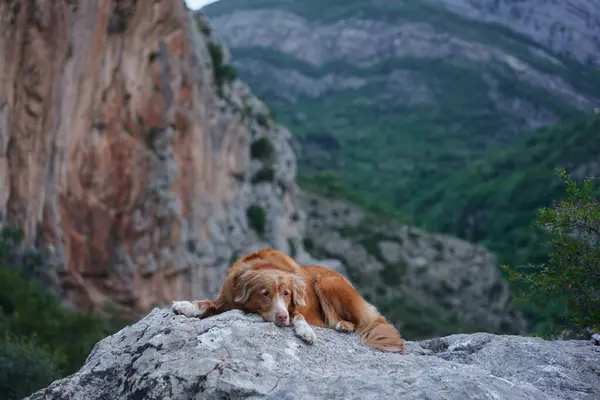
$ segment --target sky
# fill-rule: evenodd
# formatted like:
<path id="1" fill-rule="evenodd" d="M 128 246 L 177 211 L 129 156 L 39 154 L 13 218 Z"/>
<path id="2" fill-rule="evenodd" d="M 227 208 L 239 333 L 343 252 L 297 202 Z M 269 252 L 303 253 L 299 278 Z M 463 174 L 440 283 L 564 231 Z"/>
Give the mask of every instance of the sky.
<path id="1" fill-rule="evenodd" d="M 203 6 L 214 2 L 218 0 L 185 0 L 189 8 L 190 8 L 195 10 L 200 8 Z"/>

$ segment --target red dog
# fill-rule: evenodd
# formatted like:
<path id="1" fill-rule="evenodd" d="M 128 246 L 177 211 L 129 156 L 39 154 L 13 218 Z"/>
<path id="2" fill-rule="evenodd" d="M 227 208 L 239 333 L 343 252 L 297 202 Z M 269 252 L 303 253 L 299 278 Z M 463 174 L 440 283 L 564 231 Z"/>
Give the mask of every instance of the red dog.
<path id="1" fill-rule="evenodd" d="M 310 326 L 326 326 L 341 332 L 357 332 L 363 343 L 378 350 L 392 352 L 404 352 L 404 341 L 397 330 L 372 305 L 365 301 L 348 280 L 342 275 L 331 269 L 315 266 L 300 266 L 291 258 L 278 250 L 270 249 L 262 249 L 237 261 L 230 269 L 216 301 L 174 301 L 172 307 L 174 313 L 192 317 L 206 318 L 229 310 L 236 309 L 261 315 L 265 321 L 273 322 L 278 326 L 289 326 L 291 321 L 296 335 L 311 345 L 317 337 Z"/>

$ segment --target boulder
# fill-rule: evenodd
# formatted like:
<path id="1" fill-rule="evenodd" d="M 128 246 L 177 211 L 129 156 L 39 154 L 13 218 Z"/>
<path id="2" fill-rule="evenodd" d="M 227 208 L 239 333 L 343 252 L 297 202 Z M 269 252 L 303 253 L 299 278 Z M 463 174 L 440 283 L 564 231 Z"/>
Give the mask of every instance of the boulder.
<path id="1" fill-rule="evenodd" d="M 314 345 L 306 345 L 294 335 L 291 328 L 279 328 L 255 315 L 235 310 L 203 320 L 174 315 L 170 310 L 156 308 L 140 321 L 99 342 L 94 348 L 83 366 L 77 373 L 57 381 L 30 396 L 30 400 L 53 399 L 87 400 L 102 399 L 283 399 L 522 399 L 598 399 L 600 395 L 600 348 L 587 341 L 546 341 L 540 338 L 486 334 L 459 334 L 418 342 L 408 342 L 406 354 L 381 353 L 363 346 L 357 335 L 340 333 L 326 328 L 315 328 L 318 339 Z"/>

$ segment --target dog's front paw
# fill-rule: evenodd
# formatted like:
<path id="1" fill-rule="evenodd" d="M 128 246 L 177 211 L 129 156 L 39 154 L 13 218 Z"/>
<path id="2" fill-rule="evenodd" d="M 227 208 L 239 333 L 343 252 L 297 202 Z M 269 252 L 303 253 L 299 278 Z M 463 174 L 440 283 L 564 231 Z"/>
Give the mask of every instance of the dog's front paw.
<path id="1" fill-rule="evenodd" d="M 304 321 L 299 321 L 295 323 L 294 328 L 296 335 L 306 343 L 309 344 L 313 344 L 316 340 L 316 335 L 313 329 Z"/>
<path id="2" fill-rule="evenodd" d="M 175 314 L 179 315 L 183 315 L 187 317 L 198 317 L 203 314 L 201 310 L 193 303 L 188 301 L 173 301 L 172 305 L 172 309 Z"/>

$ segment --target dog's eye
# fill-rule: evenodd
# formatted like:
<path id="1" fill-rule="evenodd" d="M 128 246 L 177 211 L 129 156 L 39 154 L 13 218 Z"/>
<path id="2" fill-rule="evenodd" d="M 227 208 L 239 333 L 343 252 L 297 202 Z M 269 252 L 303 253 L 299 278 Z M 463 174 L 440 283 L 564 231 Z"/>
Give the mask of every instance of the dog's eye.
<path id="1" fill-rule="evenodd" d="M 289 293 L 286 289 L 283 294 L 285 295 L 283 296 L 288 296 L 289 294 Z"/>
<path id="2" fill-rule="evenodd" d="M 263 294 L 265 297 L 269 297 L 270 295 L 271 294 L 267 291 L 263 292 Z"/>

